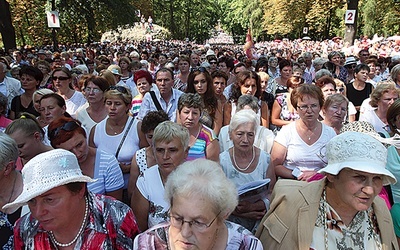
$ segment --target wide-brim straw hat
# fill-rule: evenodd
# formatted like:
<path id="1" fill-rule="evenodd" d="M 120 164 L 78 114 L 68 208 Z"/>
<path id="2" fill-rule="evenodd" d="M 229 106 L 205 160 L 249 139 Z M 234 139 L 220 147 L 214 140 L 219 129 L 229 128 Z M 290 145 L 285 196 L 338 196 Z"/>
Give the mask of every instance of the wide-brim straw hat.
<path id="1" fill-rule="evenodd" d="M 23 191 L 16 199 L 16 200 L 3 206 L 3 209 L 8 213 L 15 211 L 32 199 L 41 195 L 52 189 L 69 183 L 82 182 L 92 182 L 96 181 L 87 176 L 83 175 L 77 160 L 76 156 L 72 153 L 63 149 L 56 149 L 40 154 L 31 159 L 24 167 L 22 170 L 23 182 Z"/>

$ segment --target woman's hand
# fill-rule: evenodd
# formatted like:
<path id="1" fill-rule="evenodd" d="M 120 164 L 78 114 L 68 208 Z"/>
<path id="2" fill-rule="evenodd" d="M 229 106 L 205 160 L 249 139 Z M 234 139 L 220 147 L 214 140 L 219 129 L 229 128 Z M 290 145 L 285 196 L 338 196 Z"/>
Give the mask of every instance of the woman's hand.
<path id="1" fill-rule="evenodd" d="M 121 163 L 120 161 L 119 165 L 123 174 L 127 174 L 130 173 L 131 163 Z"/>
<path id="2" fill-rule="evenodd" d="M 297 177 L 299 178 L 296 179 L 303 181 L 307 181 L 317 173 L 316 171 L 305 171 L 303 170 L 301 175 Z"/>

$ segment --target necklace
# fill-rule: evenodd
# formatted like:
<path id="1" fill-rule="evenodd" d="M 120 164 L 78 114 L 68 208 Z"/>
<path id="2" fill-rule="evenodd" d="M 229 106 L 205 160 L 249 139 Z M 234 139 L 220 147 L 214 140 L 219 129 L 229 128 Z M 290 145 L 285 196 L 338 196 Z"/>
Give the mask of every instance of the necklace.
<path id="1" fill-rule="evenodd" d="M 121 125 L 118 127 L 116 128 L 119 130 L 114 129 L 114 128 L 109 122 L 108 124 L 109 126 L 112 131 L 113 131 L 114 135 L 117 135 L 118 134 L 120 129 L 126 125 Z"/>
<path id="2" fill-rule="evenodd" d="M 52 231 L 49 231 L 49 235 L 53 243 L 57 246 L 62 247 L 66 247 L 70 246 L 75 243 L 83 232 L 87 221 L 89 208 L 88 204 L 88 200 L 86 196 L 85 199 L 85 213 L 84 218 L 82 222 L 81 226 L 77 234 L 72 241 L 69 242 L 64 244 L 57 241 Z"/>
<path id="3" fill-rule="evenodd" d="M 328 250 L 328 231 L 327 216 L 328 212 L 327 208 L 326 189 L 327 188 L 324 188 L 322 196 L 323 202 L 322 201 L 323 216 L 324 236 L 324 240 L 325 250 Z M 376 243 L 378 250 L 382 250 L 382 244 L 377 233 L 374 228 L 374 226 L 372 220 L 372 210 L 371 212 L 369 208 L 366 212 L 367 213 L 369 228 L 372 232 L 372 236 L 374 240 Z"/>
<path id="4" fill-rule="evenodd" d="M 307 130 L 311 131 L 310 132 L 308 136 L 308 141 L 312 140 L 311 139 L 311 136 L 315 134 L 314 133 L 318 126 L 318 123 L 317 126 L 315 128 L 311 129 L 311 130 L 307 128 Z"/>
<path id="5" fill-rule="evenodd" d="M 235 167 L 241 171 L 243 171 L 243 172 L 247 170 L 248 168 L 249 170 L 249 168 L 253 162 L 255 158 L 254 146 L 252 146 L 252 158 L 248 165 L 244 168 L 240 168 L 237 163 L 236 161 L 235 154 L 235 150 L 234 146 L 232 149 L 233 153 L 232 154 Z"/>

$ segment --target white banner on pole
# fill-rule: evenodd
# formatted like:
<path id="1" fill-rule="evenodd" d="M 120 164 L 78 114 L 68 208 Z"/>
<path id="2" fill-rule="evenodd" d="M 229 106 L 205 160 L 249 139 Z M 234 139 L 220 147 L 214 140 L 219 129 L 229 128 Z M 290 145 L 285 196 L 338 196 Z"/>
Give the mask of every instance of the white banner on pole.
<path id="1" fill-rule="evenodd" d="M 58 11 L 48 11 L 47 14 L 48 27 L 53 28 L 60 28 L 60 23 Z"/>

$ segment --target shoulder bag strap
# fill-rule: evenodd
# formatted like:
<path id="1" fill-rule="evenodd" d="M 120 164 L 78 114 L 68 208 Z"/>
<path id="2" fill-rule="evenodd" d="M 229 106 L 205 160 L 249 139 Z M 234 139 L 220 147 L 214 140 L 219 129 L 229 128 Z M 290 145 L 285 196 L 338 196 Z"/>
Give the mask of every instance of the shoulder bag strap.
<path id="1" fill-rule="evenodd" d="M 150 94 L 154 104 L 155 104 L 156 107 L 158 111 L 163 110 L 158 100 L 157 99 L 154 91 L 149 91 Z"/>
<path id="2" fill-rule="evenodd" d="M 124 134 L 123 138 L 122 138 L 117 150 L 116 153 L 115 157 L 118 159 L 118 156 L 123 144 L 128 133 L 132 125 L 135 118 L 132 118 Z"/>

